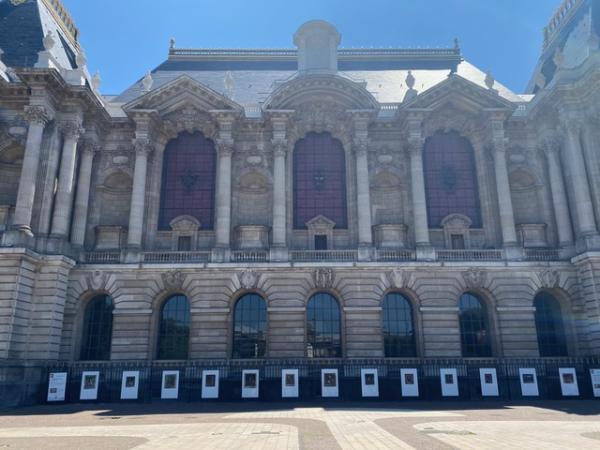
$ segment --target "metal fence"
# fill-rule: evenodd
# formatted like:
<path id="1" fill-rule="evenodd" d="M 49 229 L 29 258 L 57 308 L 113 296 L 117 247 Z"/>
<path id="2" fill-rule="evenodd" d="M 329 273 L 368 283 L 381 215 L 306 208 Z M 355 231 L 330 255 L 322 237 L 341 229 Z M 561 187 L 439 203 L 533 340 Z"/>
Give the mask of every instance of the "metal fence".
<path id="1" fill-rule="evenodd" d="M 219 370 L 219 401 L 242 401 L 242 370 L 254 369 L 259 370 L 259 401 L 290 401 L 282 396 L 282 369 L 299 369 L 299 401 L 321 401 L 321 369 L 338 369 L 339 400 L 362 400 L 361 369 L 377 369 L 378 375 L 379 395 L 376 400 L 384 401 L 421 400 L 473 400 L 498 399 L 508 401 L 523 400 L 519 368 L 536 369 L 539 396 L 533 399 L 563 399 L 558 368 L 575 368 L 579 393 L 578 398 L 588 399 L 594 397 L 590 369 L 600 369 L 600 358 L 543 358 L 521 359 L 377 359 L 341 359 L 319 360 L 294 359 L 284 360 L 211 360 L 160 362 L 88 362 L 57 363 L 44 367 L 47 376 L 39 389 L 39 403 L 45 403 L 48 385 L 48 375 L 53 372 L 67 372 L 66 402 L 79 402 L 83 371 L 99 371 L 99 378 L 97 402 L 120 402 L 123 371 L 139 371 L 138 402 L 160 401 L 163 371 L 179 370 L 179 388 L 177 400 L 187 402 L 202 401 L 202 374 L 204 370 Z M 443 397 L 439 369 L 457 369 L 459 397 Z M 483 397 L 480 379 L 480 368 L 496 369 L 499 393 L 498 397 Z M 419 391 L 418 398 L 403 398 L 401 386 L 401 369 L 416 369 Z"/>

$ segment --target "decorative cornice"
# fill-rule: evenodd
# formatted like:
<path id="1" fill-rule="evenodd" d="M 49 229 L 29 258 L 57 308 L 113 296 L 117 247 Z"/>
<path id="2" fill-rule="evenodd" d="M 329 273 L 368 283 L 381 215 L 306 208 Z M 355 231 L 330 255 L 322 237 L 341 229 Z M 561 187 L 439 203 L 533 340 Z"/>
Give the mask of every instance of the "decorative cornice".
<path id="1" fill-rule="evenodd" d="M 23 117 L 30 125 L 34 124 L 44 126 L 52 119 L 51 115 L 45 107 L 41 106 L 26 106 L 25 108 Z"/>

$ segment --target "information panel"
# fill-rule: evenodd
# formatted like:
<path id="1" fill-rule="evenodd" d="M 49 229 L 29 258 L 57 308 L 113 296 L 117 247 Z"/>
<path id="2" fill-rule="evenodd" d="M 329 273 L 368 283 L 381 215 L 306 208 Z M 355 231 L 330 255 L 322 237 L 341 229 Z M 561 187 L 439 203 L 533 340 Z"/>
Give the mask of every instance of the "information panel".
<path id="1" fill-rule="evenodd" d="M 49 380 L 47 398 L 47 402 L 60 402 L 65 401 L 66 390 L 67 374 L 66 372 L 60 372 L 56 373 L 49 373 Z"/>
<path id="2" fill-rule="evenodd" d="M 204 399 L 219 399 L 219 370 L 203 370 L 202 375 L 202 392 L 201 397 Z"/>
<path id="3" fill-rule="evenodd" d="M 242 375 L 242 398 L 259 398 L 259 370 L 243 370 Z"/>
<path id="4" fill-rule="evenodd" d="M 139 382 L 139 371 L 124 371 L 122 375 L 121 396 L 120 398 L 123 400 L 138 400 Z"/>
<path id="5" fill-rule="evenodd" d="M 443 397 L 455 397 L 459 395 L 458 380 L 457 369 L 453 368 L 447 368 L 445 369 L 440 369 L 441 391 Z"/>
<path id="6" fill-rule="evenodd" d="M 520 368 L 519 373 L 520 381 L 522 396 L 539 396 L 539 391 L 537 377 L 536 368 Z"/>
<path id="7" fill-rule="evenodd" d="M 80 400 L 96 400 L 98 395 L 99 371 L 84 371 L 82 374 L 81 379 Z"/>
<path id="8" fill-rule="evenodd" d="M 412 369 L 401 369 L 401 381 L 402 397 L 419 397 L 419 388 L 417 372 L 416 368 Z"/>
<path id="9" fill-rule="evenodd" d="M 590 369 L 591 380 L 592 384 L 594 397 L 600 397 L 600 369 Z"/>
<path id="10" fill-rule="evenodd" d="M 298 369 L 282 369 L 282 398 L 297 398 L 299 395 L 299 373 Z"/>
<path id="11" fill-rule="evenodd" d="M 322 375 L 322 397 L 339 397 L 338 374 L 338 369 L 322 369 L 321 373 Z"/>
<path id="12" fill-rule="evenodd" d="M 361 377 L 362 397 L 366 398 L 379 397 L 378 374 L 378 369 L 361 369 Z"/>
<path id="13" fill-rule="evenodd" d="M 575 368 L 559 368 L 559 374 L 561 387 L 561 391 L 563 396 L 579 396 L 579 392 L 577 379 L 576 372 Z"/>
<path id="14" fill-rule="evenodd" d="M 161 399 L 178 399 L 179 377 L 179 371 L 162 371 Z"/>
<path id="15" fill-rule="evenodd" d="M 497 372 L 495 368 L 480 368 L 480 380 L 481 386 L 482 396 L 499 396 L 499 390 L 497 376 Z"/>

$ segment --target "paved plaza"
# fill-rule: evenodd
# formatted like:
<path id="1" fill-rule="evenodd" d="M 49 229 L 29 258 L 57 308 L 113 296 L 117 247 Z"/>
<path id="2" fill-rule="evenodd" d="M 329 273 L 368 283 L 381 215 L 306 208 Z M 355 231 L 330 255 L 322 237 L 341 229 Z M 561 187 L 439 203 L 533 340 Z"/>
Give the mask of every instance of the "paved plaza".
<path id="1" fill-rule="evenodd" d="M 0 416 L 0 449 L 38 449 L 63 450 L 84 448 L 88 450 L 169 449 L 405 449 L 516 449 L 533 448 L 554 449 L 600 449 L 600 402 L 549 402 L 525 406 L 473 403 L 437 403 L 403 404 L 381 403 L 363 404 L 337 403 L 325 405 L 309 404 L 292 405 L 247 403 L 243 404 L 203 404 L 165 403 L 145 404 L 44 406 L 4 411 Z"/>

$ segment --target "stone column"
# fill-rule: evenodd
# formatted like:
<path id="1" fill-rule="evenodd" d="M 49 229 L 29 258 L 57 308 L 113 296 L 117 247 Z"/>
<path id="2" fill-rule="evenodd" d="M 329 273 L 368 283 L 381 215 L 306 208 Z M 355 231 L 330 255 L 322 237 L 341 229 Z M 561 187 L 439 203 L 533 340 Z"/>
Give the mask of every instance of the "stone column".
<path id="1" fill-rule="evenodd" d="M 24 158 L 20 177 L 14 217 L 14 228 L 19 230 L 31 236 L 31 227 L 32 211 L 36 189 L 42 139 L 45 126 L 50 118 L 46 108 L 39 106 L 28 106 L 25 111 L 25 116 L 29 124 Z"/>
<path id="2" fill-rule="evenodd" d="M 274 145 L 273 191 L 273 220 L 272 243 L 274 247 L 287 247 L 286 228 L 286 178 L 285 174 L 286 166 L 287 142 L 279 142 Z"/>
<path id="3" fill-rule="evenodd" d="M 83 130 L 81 128 L 79 123 L 70 121 L 62 124 L 61 129 L 64 137 L 58 185 L 54 210 L 51 237 L 64 239 L 69 235 L 70 216 L 72 207 L 75 182 L 75 170 L 77 154 L 77 148 L 78 142 Z"/>
<path id="4" fill-rule="evenodd" d="M 161 136 L 156 143 L 155 149 L 150 166 L 150 174 L 147 198 L 148 205 L 147 209 L 148 213 L 146 228 L 146 234 L 147 238 L 146 242 L 149 248 L 153 249 L 157 234 L 160 209 L 161 192 L 163 171 L 164 154 L 167 143 L 167 138 Z"/>
<path id="5" fill-rule="evenodd" d="M 217 195 L 216 202 L 216 248 L 229 249 L 230 245 L 231 223 L 231 174 L 232 166 L 233 142 L 225 141 L 218 141 L 217 145 L 218 151 Z"/>
<path id="6" fill-rule="evenodd" d="M 358 234 L 359 242 L 359 247 L 372 247 L 372 228 L 371 213 L 370 190 L 368 164 L 368 150 L 366 141 L 359 141 L 354 144 L 356 163 L 357 191 Z"/>
<path id="7" fill-rule="evenodd" d="M 128 247 L 132 249 L 141 249 L 142 243 L 142 236 L 145 208 L 145 202 L 147 171 L 148 156 L 152 149 L 152 145 L 148 139 L 138 138 L 135 142 L 135 153 L 136 155 L 130 212 L 128 234 Z"/>
<path id="8" fill-rule="evenodd" d="M 565 134 L 565 160 L 569 167 L 575 202 L 574 206 L 578 222 L 577 244 L 579 251 L 594 249 L 599 247 L 600 239 L 596 225 L 594 214 L 593 204 L 580 140 L 580 136 L 582 127 L 582 118 L 577 115 L 569 113 L 561 112 L 561 117 Z"/>
<path id="9" fill-rule="evenodd" d="M 507 257 L 511 259 L 518 258 L 521 252 L 516 249 L 518 246 L 510 186 L 507 166 L 504 127 L 504 116 L 492 117 L 492 127 L 493 153 L 499 212 L 503 245 L 507 253 Z"/>
<path id="10" fill-rule="evenodd" d="M 559 153 L 560 149 L 559 144 L 556 140 L 550 139 L 546 139 L 543 143 L 543 150 L 547 159 L 551 193 L 557 230 L 559 245 L 562 248 L 571 248 L 573 245 L 573 233 L 570 215 L 568 205 L 568 201 L 565 189 L 564 180 L 560 163 Z"/>
<path id="11" fill-rule="evenodd" d="M 71 241 L 74 246 L 81 248 L 84 244 L 87 224 L 88 206 L 90 200 L 89 196 L 92 172 L 92 167 L 94 155 L 98 149 L 98 145 L 94 142 L 86 142 L 84 146 L 80 166 L 75 202 L 73 223 L 71 233 Z"/>

